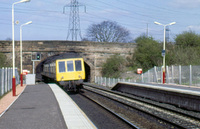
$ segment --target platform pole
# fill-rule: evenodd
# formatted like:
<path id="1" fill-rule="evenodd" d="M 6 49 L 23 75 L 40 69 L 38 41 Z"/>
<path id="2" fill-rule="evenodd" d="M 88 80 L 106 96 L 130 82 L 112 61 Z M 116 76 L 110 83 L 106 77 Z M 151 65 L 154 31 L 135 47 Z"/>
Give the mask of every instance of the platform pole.
<path id="1" fill-rule="evenodd" d="M 20 74 L 21 86 L 23 86 L 23 73 Z"/>
<path id="2" fill-rule="evenodd" d="M 12 86 L 13 96 L 16 96 L 16 82 L 15 75 L 12 79 Z"/>

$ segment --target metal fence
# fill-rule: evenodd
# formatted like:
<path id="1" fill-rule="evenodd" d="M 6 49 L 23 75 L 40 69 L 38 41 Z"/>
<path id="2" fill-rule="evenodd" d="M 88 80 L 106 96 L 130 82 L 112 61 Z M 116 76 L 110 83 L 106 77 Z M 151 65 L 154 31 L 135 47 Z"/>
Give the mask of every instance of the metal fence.
<path id="1" fill-rule="evenodd" d="M 166 66 L 166 80 L 165 82 L 169 84 L 176 84 L 187 85 L 200 86 L 200 66 L 193 66 L 189 65 L 191 66 Z M 114 86 L 117 82 L 137 82 L 150 83 L 154 82 L 155 83 L 163 83 L 162 81 L 163 72 L 161 67 L 156 67 L 155 65 L 155 67 L 149 70 L 140 76 L 131 80 L 119 79 L 108 78 L 100 77 L 95 77 L 95 83 L 102 85 L 108 86 L 110 87 Z"/>
<path id="2" fill-rule="evenodd" d="M 8 92 L 12 89 L 12 83 L 13 73 L 13 69 L 11 68 L 1 68 L 0 71 L 0 97 L 7 93 Z M 19 76 L 17 69 L 16 67 L 15 71 L 16 85 L 20 83 Z"/>

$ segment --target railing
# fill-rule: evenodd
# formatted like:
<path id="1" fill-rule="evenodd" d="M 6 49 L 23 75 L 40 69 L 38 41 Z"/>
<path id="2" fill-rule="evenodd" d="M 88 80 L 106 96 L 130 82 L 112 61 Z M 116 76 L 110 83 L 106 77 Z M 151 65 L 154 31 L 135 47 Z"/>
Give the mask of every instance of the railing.
<path id="1" fill-rule="evenodd" d="M 191 66 L 166 66 L 166 78 L 165 82 L 168 84 L 177 84 L 195 86 L 200 86 L 200 66 L 193 66 L 189 65 Z M 131 80 L 129 78 L 128 80 L 122 79 L 118 79 L 99 77 L 95 77 L 95 83 L 102 85 L 108 86 L 110 87 L 114 86 L 117 82 L 137 82 L 150 83 L 154 82 L 155 83 L 163 83 L 163 79 L 162 78 L 163 74 L 162 74 L 163 72 L 161 67 L 156 67 L 156 66 L 143 74 L 142 74 L 138 77 Z"/>
<path id="2" fill-rule="evenodd" d="M 166 66 L 166 83 L 171 84 L 169 83 L 176 84 L 187 85 L 200 86 L 200 66 L 191 66 L 193 65 L 187 66 L 182 66 L 178 65 L 180 66 Z M 163 83 L 162 76 L 162 72 L 163 72 L 161 67 L 155 67 L 153 68 L 142 75 L 141 76 L 140 80 L 138 80 L 138 82 L 142 82 L 146 83 L 151 82 L 159 83 Z"/>
<path id="3" fill-rule="evenodd" d="M 8 92 L 12 89 L 12 83 L 13 73 L 13 69 L 11 68 L 1 68 L 0 71 L 0 97 L 7 93 Z M 16 67 L 15 71 L 16 85 L 20 83 L 19 76 L 17 69 Z"/>
<path id="4" fill-rule="evenodd" d="M 112 87 L 119 82 L 136 82 L 136 80 L 132 79 L 124 79 L 116 78 L 118 79 L 114 78 L 110 78 L 102 77 L 96 77 L 95 75 L 95 83 L 100 85 L 105 86 Z"/>

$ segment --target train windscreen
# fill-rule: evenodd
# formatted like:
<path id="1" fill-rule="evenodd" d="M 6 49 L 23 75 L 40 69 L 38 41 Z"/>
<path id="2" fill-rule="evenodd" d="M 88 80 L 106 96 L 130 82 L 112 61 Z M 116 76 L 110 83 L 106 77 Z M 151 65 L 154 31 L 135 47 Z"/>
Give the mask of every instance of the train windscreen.
<path id="1" fill-rule="evenodd" d="M 74 61 L 67 61 L 67 71 L 69 72 L 73 72 L 74 71 L 73 62 Z"/>
<path id="2" fill-rule="evenodd" d="M 82 71 L 82 69 L 81 60 L 76 60 L 75 63 L 76 71 Z"/>

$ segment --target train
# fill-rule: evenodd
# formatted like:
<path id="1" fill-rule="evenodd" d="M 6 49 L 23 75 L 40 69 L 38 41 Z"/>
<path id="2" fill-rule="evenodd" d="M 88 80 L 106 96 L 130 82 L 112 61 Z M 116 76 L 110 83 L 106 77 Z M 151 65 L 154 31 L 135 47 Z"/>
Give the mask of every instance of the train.
<path id="1" fill-rule="evenodd" d="M 78 55 L 74 54 L 67 54 L 67 55 L 57 58 L 59 57 L 52 58 L 51 60 L 47 60 L 43 65 L 43 70 L 41 74 L 42 74 L 44 80 L 50 79 L 55 81 L 64 88 L 68 91 L 72 91 L 79 92 L 79 91 L 82 87 L 83 81 L 84 81 L 86 77 L 85 72 L 84 59 Z"/>

